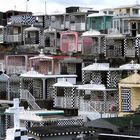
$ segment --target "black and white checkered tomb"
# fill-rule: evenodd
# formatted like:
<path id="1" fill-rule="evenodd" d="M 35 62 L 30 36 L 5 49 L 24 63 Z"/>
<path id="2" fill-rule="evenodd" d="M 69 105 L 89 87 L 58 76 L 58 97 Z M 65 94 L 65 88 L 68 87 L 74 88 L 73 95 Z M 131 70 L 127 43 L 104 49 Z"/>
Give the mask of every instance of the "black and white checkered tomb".
<path id="1" fill-rule="evenodd" d="M 27 136 L 27 130 L 25 129 L 16 129 L 14 133 L 14 140 L 35 140 L 35 139 Z"/>
<path id="2" fill-rule="evenodd" d="M 108 71 L 107 76 L 107 88 L 117 88 L 118 86 L 118 82 L 120 78 L 120 76 L 119 72 L 115 71 Z"/>
<path id="3" fill-rule="evenodd" d="M 131 89 L 127 88 L 122 88 L 121 91 L 122 91 L 121 94 L 121 100 L 122 98 L 121 102 L 122 106 L 121 105 L 122 108 L 121 109 L 124 113 L 126 111 L 127 112 L 131 110 Z"/>

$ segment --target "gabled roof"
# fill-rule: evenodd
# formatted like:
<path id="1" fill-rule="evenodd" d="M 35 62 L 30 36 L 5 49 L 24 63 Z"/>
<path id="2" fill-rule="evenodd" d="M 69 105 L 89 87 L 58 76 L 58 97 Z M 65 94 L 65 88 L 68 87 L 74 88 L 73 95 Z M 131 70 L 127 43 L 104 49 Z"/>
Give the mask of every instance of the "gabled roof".
<path id="1" fill-rule="evenodd" d="M 130 64 L 125 64 L 120 66 L 119 69 L 122 70 L 137 70 L 135 69 L 140 70 L 140 64 L 128 63 Z"/>
<path id="2" fill-rule="evenodd" d="M 87 36 L 94 37 L 98 36 L 102 36 L 104 35 L 99 32 L 100 31 L 94 30 L 88 30 L 90 31 L 83 32 L 82 37 L 87 37 L 85 36 L 89 37 Z"/>
<path id="3" fill-rule="evenodd" d="M 129 76 L 128 77 L 121 80 L 120 83 L 125 84 L 140 84 L 140 73 L 139 75 L 136 71 L 135 73 Z"/>
<path id="4" fill-rule="evenodd" d="M 36 27 L 35 27 L 32 26 L 27 28 L 23 31 L 39 31 L 40 29 Z"/>
<path id="5" fill-rule="evenodd" d="M 97 13 L 93 13 L 88 15 L 88 17 L 98 17 L 109 16 L 113 16 L 113 15 L 102 13 L 104 12 L 101 12 Z"/>
<path id="6" fill-rule="evenodd" d="M 65 80 L 67 79 L 63 78 L 62 79 L 58 81 L 58 82 L 53 85 L 55 87 L 72 87 L 75 86 L 71 83 Z"/>
<path id="7" fill-rule="evenodd" d="M 39 59 L 42 60 L 52 60 L 54 58 L 50 56 L 46 56 L 43 52 L 43 49 L 41 49 L 40 54 L 38 56 L 30 57 L 29 60 Z"/>
<path id="8" fill-rule="evenodd" d="M 27 72 L 20 75 L 20 77 L 35 77 L 33 78 L 39 77 L 40 78 L 45 76 L 43 74 L 39 73 L 36 71 L 32 69 L 31 70 Z"/>
<path id="9" fill-rule="evenodd" d="M 9 78 L 9 76 L 3 73 L 0 75 L 0 82 L 7 82 Z"/>
<path id="10" fill-rule="evenodd" d="M 77 86 L 78 91 L 79 90 L 83 90 L 88 91 L 86 90 L 93 91 L 110 91 L 117 90 L 112 88 L 107 89 L 104 84 L 94 84 L 91 82 L 90 84 L 78 85 Z"/>
<path id="11" fill-rule="evenodd" d="M 82 69 L 82 70 L 89 71 L 99 71 L 97 70 L 102 71 L 108 71 L 109 69 L 109 63 L 94 63 L 92 64 L 87 66 L 83 68 Z"/>
<path id="12" fill-rule="evenodd" d="M 78 85 L 78 88 L 76 89 L 81 90 L 90 90 L 99 91 L 103 91 L 107 88 L 104 87 L 106 86 L 102 84 L 87 84 L 83 85 Z"/>
<path id="13" fill-rule="evenodd" d="M 55 28 L 51 28 L 51 26 L 49 29 L 45 29 L 44 32 L 45 33 L 56 33 L 56 29 Z"/>

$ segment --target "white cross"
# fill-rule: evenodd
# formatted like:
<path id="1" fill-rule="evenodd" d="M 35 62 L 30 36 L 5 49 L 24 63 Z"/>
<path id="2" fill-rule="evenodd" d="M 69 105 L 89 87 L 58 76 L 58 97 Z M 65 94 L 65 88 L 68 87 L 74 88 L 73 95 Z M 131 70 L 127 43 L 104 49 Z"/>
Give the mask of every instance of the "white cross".
<path id="1" fill-rule="evenodd" d="M 97 63 L 97 58 L 93 59 L 95 60 L 95 63 Z"/>
<path id="2" fill-rule="evenodd" d="M 16 98 L 14 100 L 14 106 L 13 107 L 9 107 L 8 110 L 7 108 L 5 112 L 8 113 L 13 113 L 14 115 L 14 129 L 19 129 L 20 127 L 20 122 L 19 115 L 21 111 L 23 112 L 24 111 L 24 107 L 19 107 L 19 100 L 20 99 Z"/>
<path id="3" fill-rule="evenodd" d="M 134 64 L 134 60 L 131 60 L 131 64 L 133 65 Z"/>

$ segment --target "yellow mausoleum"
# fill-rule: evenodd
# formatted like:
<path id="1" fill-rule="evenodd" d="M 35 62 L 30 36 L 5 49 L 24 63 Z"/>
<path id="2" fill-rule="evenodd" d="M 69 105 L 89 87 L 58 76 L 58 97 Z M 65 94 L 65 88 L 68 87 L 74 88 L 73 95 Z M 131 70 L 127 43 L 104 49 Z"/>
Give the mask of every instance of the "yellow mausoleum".
<path id="1" fill-rule="evenodd" d="M 119 115 L 129 114 L 135 111 L 136 111 L 137 108 L 140 107 L 140 74 L 136 73 L 138 72 L 136 70 L 135 72 L 126 78 L 125 78 L 121 80 L 120 79 L 119 86 Z"/>

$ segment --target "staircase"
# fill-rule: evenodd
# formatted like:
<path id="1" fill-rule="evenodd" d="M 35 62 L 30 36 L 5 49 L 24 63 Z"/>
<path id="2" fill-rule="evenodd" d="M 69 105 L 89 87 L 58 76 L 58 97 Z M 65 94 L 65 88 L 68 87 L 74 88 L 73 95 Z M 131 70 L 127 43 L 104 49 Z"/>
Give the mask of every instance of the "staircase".
<path id="1" fill-rule="evenodd" d="M 94 107 L 90 105 L 90 103 L 83 100 L 81 100 L 80 105 L 79 115 L 83 116 L 83 120 L 84 118 L 86 122 L 87 118 L 89 120 L 93 120 L 101 118 L 116 117 L 116 114 L 114 114 L 116 113 L 112 114 L 105 112 L 102 111 L 102 112 L 97 111 Z"/>
<path id="2" fill-rule="evenodd" d="M 36 110 L 42 109 L 37 105 L 37 103 L 35 101 L 35 99 L 33 95 L 27 90 L 22 90 L 24 89 L 20 90 L 20 99 L 22 99 L 26 100 L 31 107 Z"/>
<path id="3" fill-rule="evenodd" d="M 35 121 L 41 121 L 44 119 L 40 116 L 37 116 L 34 112 L 26 110 L 22 111 L 24 112 L 20 112 L 20 119 L 22 120 Z"/>
<path id="4" fill-rule="evenodd" d="M 87 119 L 91 120 L 95 120 L 96 119 L 101 118 L 101 114 L 97 111 L 89 104 L 86 102 L 81 102 L 80 104 L 80 108 L 79 115 L 83 116 L 83 118 L 86 122 Z"/>

